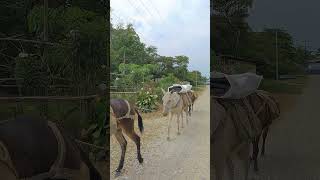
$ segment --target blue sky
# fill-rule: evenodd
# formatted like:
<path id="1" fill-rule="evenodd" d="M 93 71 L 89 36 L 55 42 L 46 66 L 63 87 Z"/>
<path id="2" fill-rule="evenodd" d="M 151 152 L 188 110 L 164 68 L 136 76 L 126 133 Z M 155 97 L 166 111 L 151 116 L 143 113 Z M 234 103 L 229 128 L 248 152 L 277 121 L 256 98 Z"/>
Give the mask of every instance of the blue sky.
<path id="1" fill-rule="evenodd" d="M 165 56 L 170 56 L 185 55 L 189 57 L 189 70 L 198 70 L 208 77 L 210 70 L 210 1 L 206 0 L 123 0 L 111 0 L 111 13 L 112 23 L 116 24 L 121 23 L 125 24 L 129 23 L 133 24 L 142 41 L 147 45 L 151 45 L 158 48 L 158 54 Z"/>

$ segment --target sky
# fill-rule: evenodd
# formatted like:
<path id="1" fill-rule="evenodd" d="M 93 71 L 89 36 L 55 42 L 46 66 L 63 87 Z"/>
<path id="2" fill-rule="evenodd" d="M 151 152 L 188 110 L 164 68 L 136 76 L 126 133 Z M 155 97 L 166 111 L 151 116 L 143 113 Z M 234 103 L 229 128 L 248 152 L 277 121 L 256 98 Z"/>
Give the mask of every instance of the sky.
<path id="1" fill-rule="evenodd" d="M 151 45 L 157 47 L 159 55 L 166 56 L 173 56 L 184 55 L 189 57 L 189 70 L 197 70 L 209 78 L 210 70 L 210 9 L 209 0 L 125 0 L 111 0 L 111 16 L 113 24 L 124 23 L 122 24 L 132 23 L 142 42 L 149 46 Z"/>
<path id="2" fill-rule="evenodd" d="M 289 33 L 293 35 L 296 44 L 304 46 L 306 41 L 307 46 L 308 50 L 315 50 L 320 48 L 320 21 L 319 23 L 320 11 L 319 9 L 320 5 L 320 1 L 318 0 L 255 0 L 253 9 L 251 10 L 251 14 L 248 20 L 250 26 L 256 31 L 262 30 L 264 27 L 271 28 L 275 27 L 284 29 L 288 30 Z"/>

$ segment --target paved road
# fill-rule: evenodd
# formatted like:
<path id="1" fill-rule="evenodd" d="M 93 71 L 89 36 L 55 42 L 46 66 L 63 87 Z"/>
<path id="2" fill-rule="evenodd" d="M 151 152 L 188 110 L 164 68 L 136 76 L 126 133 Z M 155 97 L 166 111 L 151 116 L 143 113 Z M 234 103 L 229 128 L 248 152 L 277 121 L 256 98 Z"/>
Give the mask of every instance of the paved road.
<path id="1" fill-rule="evenodd" d="M 123 179 L 156 180 L 210 180 L 210 118 L 210 98 L 209 86 L 206 89 L 198 99 L 195 104 L 193 113 L 191 123 L 183 129 L 181 135 L 176 135 L 176 121 L 172 121 L 172 132 L 171 134 L 173 137 L 171 141 L 166 141 L 167 133 L 167 118 L 160 117 L 153 119 L 148 119 L 144 120 L 145 126 L 145 134 L 142 135 L 142 155 L 144 159 L 144 164 L 140 166 L 136 159 L 136 149 L 132 141 L 128 140 L 128 146 L 124 169 L 122 175 L 116 178 L 112 172 L 111 179 Z M 111 143 L 111 172 L 116 169 L 119 159 L 119 145 L 113 140 Z"/>
<path id="2" fill-rule="evenodd" d="M 303 94 L 297 98 L 293 108 L 288 112 L 282 112 L 280 120 L 273 124 L 266 146 L 266 157 L 260 159 L 260 173 L 258 174 L 251 173 L 251 179 L 258 180 L 320 180 L 320 115 L 320 76 L 314 75 L 309 78 L 307 86 Z"/>

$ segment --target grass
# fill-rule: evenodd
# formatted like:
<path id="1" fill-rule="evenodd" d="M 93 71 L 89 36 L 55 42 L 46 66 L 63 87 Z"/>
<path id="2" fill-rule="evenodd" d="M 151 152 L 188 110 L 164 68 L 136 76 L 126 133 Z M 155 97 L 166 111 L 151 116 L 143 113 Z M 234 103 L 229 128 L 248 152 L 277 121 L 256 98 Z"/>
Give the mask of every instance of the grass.
<path id="1" fill-rule="evenodd" d="M 283 80 L 275 81 L 277 80 L 268 79 L 264 79 L 261 84 L 260 87 L 260 89 L 268 91 L 272 93 L 277 93 L 296 94 L 300 94 L 302 93 L 304 88 L 307 81 L 307 77 L 303 76 L 302 76 L 295 79 Z"/>

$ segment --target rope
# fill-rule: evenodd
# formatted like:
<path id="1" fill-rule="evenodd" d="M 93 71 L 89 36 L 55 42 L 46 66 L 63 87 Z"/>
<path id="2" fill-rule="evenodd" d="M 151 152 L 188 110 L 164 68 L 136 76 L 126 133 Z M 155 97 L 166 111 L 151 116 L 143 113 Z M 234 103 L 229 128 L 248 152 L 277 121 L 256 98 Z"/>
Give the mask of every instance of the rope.
<path id="1" fill-rule="evenodd" d="M 81 144 L 83 144 L 97 149 L 104 150 L 109 150 L 107 148 L 100 146 L 99 146 L 89 143 L 81 141 L 82 140 L 75 139 L 75 141 Z"/>

